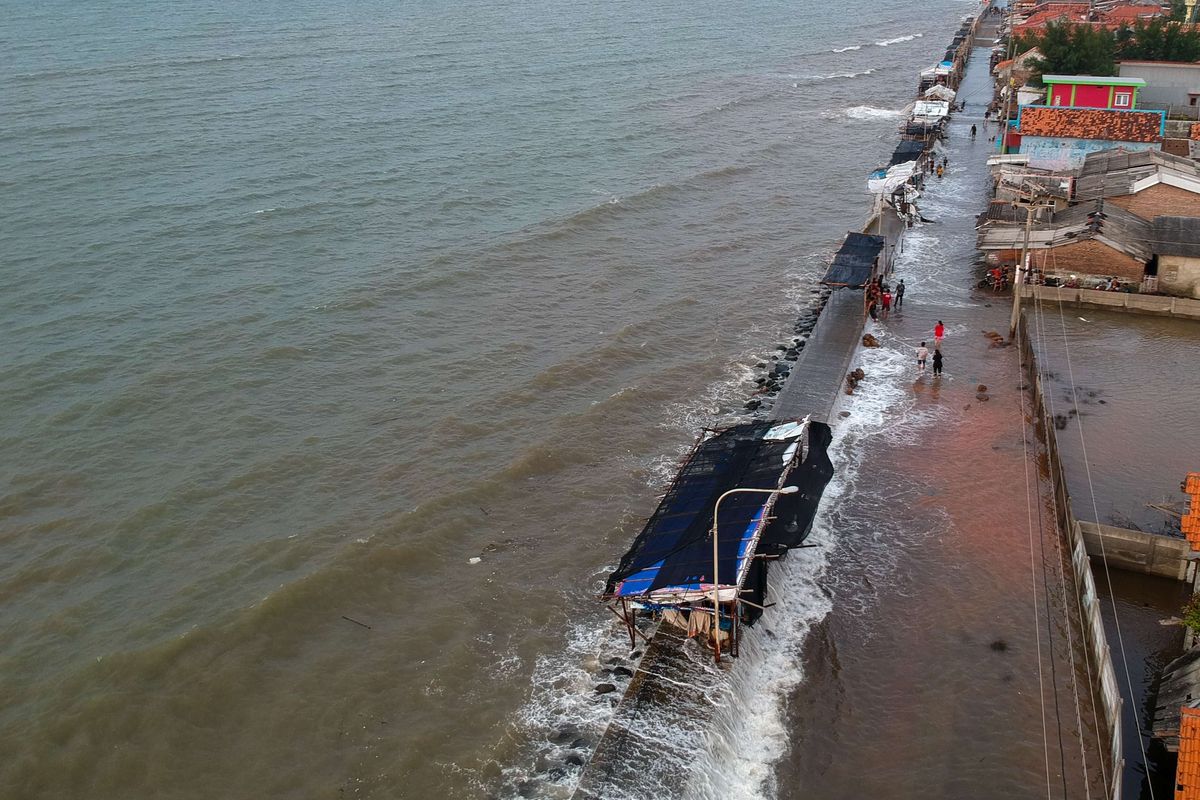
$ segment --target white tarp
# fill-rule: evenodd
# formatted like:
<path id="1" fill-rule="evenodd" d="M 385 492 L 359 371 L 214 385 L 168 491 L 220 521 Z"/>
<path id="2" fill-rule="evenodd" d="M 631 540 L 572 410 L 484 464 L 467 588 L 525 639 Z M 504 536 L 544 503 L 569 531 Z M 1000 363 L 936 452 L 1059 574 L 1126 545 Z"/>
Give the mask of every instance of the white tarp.
<path id="1" fill-rule="evenodd" d="M 925 99 L 940 100 L 948 102 L 955 100 L 956 92 L 945 85 L 938 84 L 930 87 L 924 93 Z"/>
<path id="2" fill-rule="evenodd" d="M 917 169 L 918 161 L 910 161 L 890 167 L 882 177 L 871 177 L 868 181 L 868 191 L 889 196 L 895 192 L 899 187 L 908 181 Z"/>
<path id="3" fill-rule="evenodd" d="M 944 64 L 937 64 L 930 68 L 925 70 L 920 73 L 921 77 L 932 77 L 949 75 L 951 72 L 951 67 Z"/>
<path id="4" fill-rule="evenodd" d="M 926 101 L 922 100 L 915 103 L 912 111 L 911 118 L 915 121 L 923 121 L 934 122 L 948 116 L 950 110 L 948 101 Z"/>

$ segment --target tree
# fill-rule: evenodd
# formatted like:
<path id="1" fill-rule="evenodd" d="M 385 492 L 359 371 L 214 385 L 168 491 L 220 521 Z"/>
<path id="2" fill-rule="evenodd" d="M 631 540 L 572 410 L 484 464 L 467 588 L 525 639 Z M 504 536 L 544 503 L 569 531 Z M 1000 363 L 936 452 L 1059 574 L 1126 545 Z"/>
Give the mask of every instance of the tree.
<path id="1" fill-rule="evenodd" d="M 1178 23 L 1161 18 L 1155 18 L 1148 21 L 1138 20 L 1132 28 L 1124 27 L 1117 34 L 1117 51 L 1120 58 L 1130 60 L 1147 60 L 1177 62 L 1194 62 L 1200 59 L 1200 31 L 1185 28 Z"/>
<path id="2" fill-rule="evenodd" d="M 1050 22 L 1040 34 L 1034 33 L 1020 38 L 1022 52 L 1037 46 L 1042 57 L 1031 61 L 1031 65 L 1040 74 L 1053 74 L 1077 75 L 1081 74 L 1103 76 L 1116 74 L 1116 38 L 1113 33 L 1104 28 L 1066 23 Z"/>

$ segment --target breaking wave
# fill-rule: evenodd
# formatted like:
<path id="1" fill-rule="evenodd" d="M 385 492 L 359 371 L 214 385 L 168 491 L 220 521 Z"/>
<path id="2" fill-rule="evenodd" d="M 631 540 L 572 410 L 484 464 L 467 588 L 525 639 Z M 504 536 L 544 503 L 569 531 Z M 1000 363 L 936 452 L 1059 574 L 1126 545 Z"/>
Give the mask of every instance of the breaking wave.
<path id="1" fill-rule="evenodd" d="M 852 51 L 856 51 L 861 49 L 863 45 L 853 45 L 845 47 L 837 48 L 833 48 L 832 51 L 834 53 L 840 53 Z"/>
<path id="2" fill-rule="evenodd" d="M 877 41 L 874 43 L 878 46 L 885 47 L 894 44 L 914 40 L 914 39 L 923 37 L 923 34 L 919 33 L 883 40 Z"/>
<path id="3" fill-rule="evenodd" d="M 817 82 L 840 79 L 851 79 L 870 75 L 876 72 L 876 68 L 871 68 L 866 70 L 851 72 L 843 72 L 824 75 L 794 75 L 788 76 L 794 79 L 812 82 Z"/>

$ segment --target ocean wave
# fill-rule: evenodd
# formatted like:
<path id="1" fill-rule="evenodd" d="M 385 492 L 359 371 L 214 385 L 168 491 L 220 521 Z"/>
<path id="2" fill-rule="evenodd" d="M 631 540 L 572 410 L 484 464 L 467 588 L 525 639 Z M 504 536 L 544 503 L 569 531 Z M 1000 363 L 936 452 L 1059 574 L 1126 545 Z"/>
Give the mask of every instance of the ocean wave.
<path id="1" fill-rule="evenodd" d="M 863 45 L 853 45 L 845 47 L 837 48 L 833 48 L 832 51 L 834 53 L 840 53 L 852 51 L 856 51 L 861 49 Z"/>
<path id="2" fill-rule="evenodd" d="M 878 46 L 885 47 L 894 44 L 913 40 L 924 36 L 920 33 L 917 33 L 884 40 L 877 41 L 874 43 Z"/>
<path id="3" fill-rule="evenodd" d="M 826 111 L 821 114 L 821 118 L 829 120 L 846 119 L 866 120 L 871 119 L 882 119 L 899 118 L 905 112 L 898 110 L 886 109 L 863 105 L 843 109 Z"/>
<path id="4" fill-rule="evenodd" d="M 851 79 L 870 75 L 876 72 L 875 67 L 870 69 L 851 72 L 842 72 L 825 75 L 790 75 L 787 77 L 797 80 L 802 80 L 810 82 L 818 82 L 841 79 Z"/>

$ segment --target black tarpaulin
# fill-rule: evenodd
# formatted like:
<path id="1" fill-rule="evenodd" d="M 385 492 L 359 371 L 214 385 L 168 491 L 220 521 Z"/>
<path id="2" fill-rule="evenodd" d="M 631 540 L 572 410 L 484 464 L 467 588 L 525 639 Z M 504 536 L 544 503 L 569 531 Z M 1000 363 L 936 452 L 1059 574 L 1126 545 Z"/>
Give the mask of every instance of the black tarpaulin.
<path id="1" fill-rule="evenodd" d="M 884 237 L 852 232 L 847 236 L 828 269 L 821 283 L 832 286 L 842 286 L 854 288 L 862 287 L 871 279 L 876 260 L 883 249 L 885 242 Z"/>
<path id="2" fill-rule="evenodd" d="M 889 166 L 891 166 L 912 161 L 919 160 L 924 152 L 927 146 L 925 142 L 916 140 L 902 140 L 898 144 L 892 155 Z"/>

